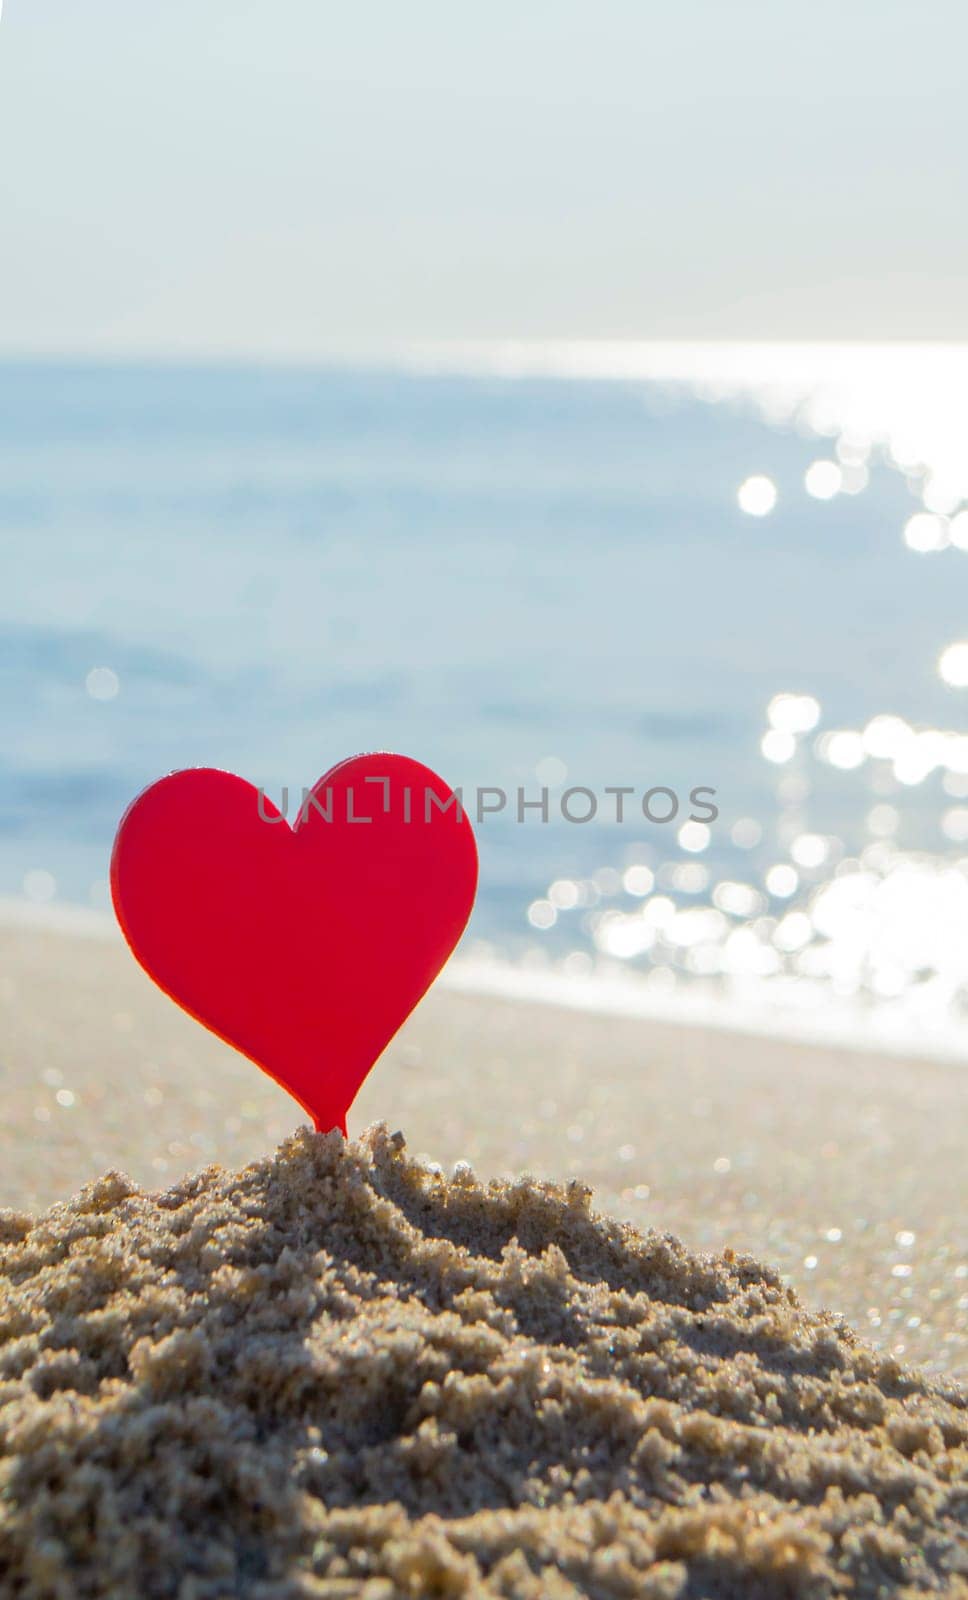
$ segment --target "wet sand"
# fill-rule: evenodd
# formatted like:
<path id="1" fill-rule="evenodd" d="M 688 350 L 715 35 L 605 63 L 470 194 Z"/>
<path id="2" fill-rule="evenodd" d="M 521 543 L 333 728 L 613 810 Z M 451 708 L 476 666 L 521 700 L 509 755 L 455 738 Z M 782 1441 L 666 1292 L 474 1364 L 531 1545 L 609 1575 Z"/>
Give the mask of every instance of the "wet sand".
<path id="1" fill-rule="evenodd" d="M 547 1180 L 577 1177 L 594 1187 L 596 1207 L 644 1228 L 671 1230 L 691 1249 L 747 1251 L 777 1268 L 807 1305 L 841 1312 L 880 1349 L 937 1373 L 968 1373 L 968 1211 L 964 1173 L 968 1070 L 954 1064 L 889 1058 L 695 1028 L 610 1019 L 555 1008 L 453 994 L 439 987 L 426 999 L 371 1075 L 349 1119 L 351 1134 L 380 1117 L 405 1131 L 409 1148 L 448 1169 L 463 1158 L 486 1176 L 530 1171 Z M 38 1211 L 111 1167 L 154 1189 L 216 1159 L 231 1169 L 264 1155 L 305 1119 L 289 1098 L 254 1067 L 209 1036 L 154 989 L 121 943 L 0 927 L 0 1204 Z"/>

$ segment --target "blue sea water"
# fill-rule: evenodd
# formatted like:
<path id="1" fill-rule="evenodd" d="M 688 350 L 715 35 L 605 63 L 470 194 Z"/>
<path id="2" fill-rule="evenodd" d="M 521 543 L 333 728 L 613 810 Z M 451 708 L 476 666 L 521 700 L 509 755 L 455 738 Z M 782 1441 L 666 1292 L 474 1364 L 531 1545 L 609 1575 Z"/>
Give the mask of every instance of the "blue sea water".
<path id="1" fill-rule="evenodd" d="M 966 631 L 963 559 L 913 557 L 900 532 L 918 503 L 904 474 L 872 453 L 865 491 L 820 502 L 803 488 L 809 464 L 834 446 L 792 422 L 770 425 L 748 402 L 702 399 L 685 384 L 240 367 L 93 366 L 28 363 L 0 365 L 0 893 L 103 904 L 112 833 L 128 800 L 161 772 L 198 763 L 236 770 L 273 793 L 310 784 L 339 757 L 370 747 L 405 750 L 469 793 L 485 785 L 538 797 L 541 775 L 552 774 L 551 821 L 490 818 L 480 825 L 481 893 L 469 936 L 504 952 L 601 953 L 601 907 L 637 911 L 615 875 L 646 862 L 675 906 L 710 904 L 716 881 L 742 879 L 764 895 L 759 936 L 769 939 L 786 910 L 762 886 L 799 826 L 832 842 L 827 864 L 859 859 L 872 805 L 896 807 L 895 844 L 950 859 L 943 763 L 914 787 L 881 772 L 837 770 L 802 748 L 791 766 L 762 758 L 766 705 L 780 691 L 815 696 L 826 728 L 860 728 L 885 710 L 915 725 L 958 729 L 962 701 L 937 675 L 938 650 Z M 564 823 L 559 792 L 569 786 L 671 787 L 683 802 L 674 824 L 608 822 Z M 720 812 L 702 849 L 703 873 L 676 877 L 677 864 L 700 860 L 676 838 L 694 785 L 713 787 Z M 736 501 L 741 482 L 766 474 L 779 492 L 769 517 L 746 516 Z M 659 942 L 638 963 L 690 973 L 683 946 Z M 733 839 L 738 819 L 757 819 L 764 834 L 752 853 Z M 104 700 L 89 692 L 96 667 L 116 675 L 118 693 Z M 805 875 L 797 905 L 823 884 Z"/>

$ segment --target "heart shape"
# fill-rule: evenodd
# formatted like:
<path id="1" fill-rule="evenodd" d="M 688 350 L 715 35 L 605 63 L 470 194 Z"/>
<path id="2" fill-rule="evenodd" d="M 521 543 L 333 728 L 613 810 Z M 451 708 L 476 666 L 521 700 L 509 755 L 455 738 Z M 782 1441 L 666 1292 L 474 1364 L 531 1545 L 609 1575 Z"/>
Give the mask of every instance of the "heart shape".
<path id="1" fill-rule="evenodd" d="M 134 956 L 160 987 L 192 1016 L 262 1067 L 304 1107 L 318 1129 L 346 1128 L 346 1113 L 370 1068 L 433 981 L 460 937 L 471 911 L 477 882 L 477 854 L 471 826 L 448 786 L 428 768 L 405 756 L 378 752 L 346 759 L 324 775 L 300 804 L 293 827 L 261 791 L 238 776 L 207 767 L 176 772 L 152 784 L 130 805 L 119 826 L 111 862 L 112 897 L 119 922 Z"/>

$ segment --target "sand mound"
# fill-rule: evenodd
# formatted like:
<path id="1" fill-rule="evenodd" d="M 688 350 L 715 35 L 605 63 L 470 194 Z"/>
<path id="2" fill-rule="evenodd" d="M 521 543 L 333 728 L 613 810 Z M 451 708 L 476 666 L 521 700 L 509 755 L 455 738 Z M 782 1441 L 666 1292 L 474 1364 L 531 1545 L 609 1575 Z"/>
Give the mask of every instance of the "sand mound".
<path id="1" fill-rule="evenodd" d="M 698 1259 L 673 1240 L 595 1217 L 583 1186 L 478 1183 L 465 1170 L 446 1180 L 407 1158 L 400 1139 L 377 1127 L 355 1145 L 302 1131 L 270 1158 L 235 1174 L 213 1167 L 157 1197 L 110 1173 L 35 1222 L 6 1212 L 0 1227 L 0 1591 L 10 1597 L 206 1600 L 210 1597 L 473 1596 L 527 1597 L 850 1596 L 965 1592 L 966 1402 L 869 1350 L 834 1321 L 805 1313 L 772 1272 L 748 1258 Z"/>

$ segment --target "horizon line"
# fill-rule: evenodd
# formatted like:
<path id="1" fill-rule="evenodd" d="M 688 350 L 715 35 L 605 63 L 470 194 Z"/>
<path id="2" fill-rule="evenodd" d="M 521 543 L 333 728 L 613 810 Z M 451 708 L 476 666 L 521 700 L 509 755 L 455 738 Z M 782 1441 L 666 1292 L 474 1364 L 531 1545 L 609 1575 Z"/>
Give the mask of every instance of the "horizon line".
<path id="1" fill-rule="evenodd" d="M 709 339 L 493 338 L 371 341 L 333 341 L 308 352 L 293 350 L 151 347 L 125 349 L 91 345 L 48 349 L 0 347 L 0 366 L 9 367 L 197 368 L 385 371 L 417 375 L 677 381 L 704 379 L 756 383 L 771 380 L 824 381 L 897 362 L 961 368 L 968 358 L 968 340 L 923 339 L 865 340 L 763 339 Z"/>

